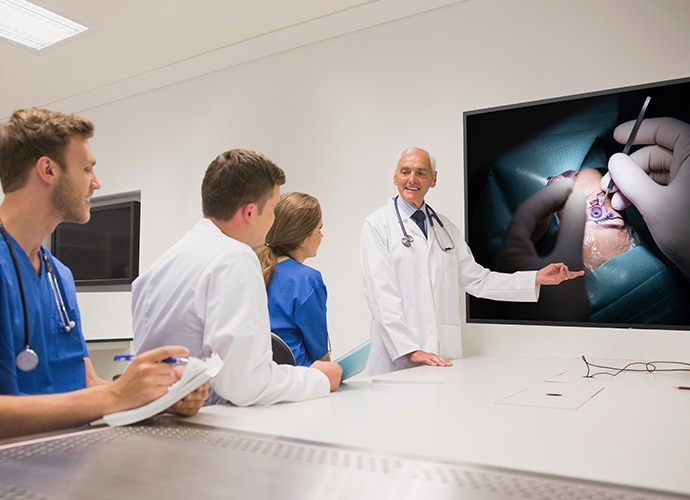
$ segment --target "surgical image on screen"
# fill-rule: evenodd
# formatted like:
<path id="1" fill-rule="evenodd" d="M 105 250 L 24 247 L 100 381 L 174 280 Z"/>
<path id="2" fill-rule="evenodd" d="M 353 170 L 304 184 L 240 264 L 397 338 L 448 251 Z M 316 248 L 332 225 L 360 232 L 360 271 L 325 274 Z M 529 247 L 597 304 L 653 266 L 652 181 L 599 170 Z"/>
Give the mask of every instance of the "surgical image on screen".
<path id="1" fill-rule="evenodd" d="M 464 113 L 467 241 L 479 264 L 504 272 L 529 270 L 529 265 L 514 257 L 525 252 L 509 240 L 518 222 L 523 230 L 530 229 L 535 254 L 546 263 L 564 261 L 572 268 L 585 269 L 585 276 L 557 287 L 542 287 L 538 304 L 502 303 L 468 296 L 467 322 L 597 326 L 690 329 L 690 195 L 690 80 L 680 80 L 560 99 Z M 538 220 L 526 220 L 520 207 L 546 198 L 546 190 L 563 181 L 573 186 L 566 198 Z M 564 215 L 564 206 L 579 206 L 576 217 Z M 637 120 L 646 97 L 651 97 L 642 119 Z M 621 154 L 631 134 L 634 139 L 625 155 Z M 635 134 L 631 133 L 636 120 L 640 125 Z M 609 181 L 617 176 L 620 186 Z"/>
<path id="2" fill-rule="evenodd" d="M 586 202 L 585 215 L 585 224 L 583 240 L 582 255 L 583 262 L 586 272 L 594 270 L 610 259 L 631 249 L 637 245 L 638 241 L 633 228 L 626 223 L 621 213 L 612 207 L 610 199 L 600 187 L 602 178 L 600 171 L 592 168 L 585 168 L 578 171 L 569 170 L 555 177 L 549 177 L 547 184 L 552 183 L 564 178 L 574 179 L 575 187 L 584 193 Z M 560 212 L 556 212 L 556 216 L 560 218 Z"/>

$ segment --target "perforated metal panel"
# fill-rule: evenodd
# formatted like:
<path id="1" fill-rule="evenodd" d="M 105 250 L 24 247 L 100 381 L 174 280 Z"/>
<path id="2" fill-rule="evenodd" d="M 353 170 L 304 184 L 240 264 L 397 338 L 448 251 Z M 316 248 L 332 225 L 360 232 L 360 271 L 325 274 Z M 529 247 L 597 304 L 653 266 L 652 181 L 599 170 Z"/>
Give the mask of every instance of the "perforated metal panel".
<path id="1" fill-rule="evenodd" d="M 448 463 L 269 436 L 195 426 L 159 425 L 99 429 L 31 443 L 13 445 L 0 449 L 0 499 L 186 498 L 281 499 L 459 499 L 550 499 L 640 500 L 682 498 L 669 494 L 458 463 Z"/>

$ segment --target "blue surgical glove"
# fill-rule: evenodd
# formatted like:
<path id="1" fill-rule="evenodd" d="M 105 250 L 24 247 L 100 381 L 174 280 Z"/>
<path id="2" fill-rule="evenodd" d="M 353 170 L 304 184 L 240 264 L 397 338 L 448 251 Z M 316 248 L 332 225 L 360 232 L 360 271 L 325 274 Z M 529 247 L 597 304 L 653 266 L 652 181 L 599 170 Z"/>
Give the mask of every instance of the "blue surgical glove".
<path id="1" fill-rule="evenodd" d="M 611 203 L 614 209 L 621 211 L 632 203 L 641 214 L 657 246 L 680 270 L 686 278 L 690 280 L 690 125 L 674 118 L 664 117 L 646 119 L 641 124 L 634 143 L 647 145 L 628 156 L 619 153 L 612 156 L 608 164 L 609 172 L 602 179 L 601 186 L 604 191 L 612 177 L 615 184 Z M 619 125 L 614 131 L 614 139 L 625 144 L 633 126 L 633 121 Z"/>

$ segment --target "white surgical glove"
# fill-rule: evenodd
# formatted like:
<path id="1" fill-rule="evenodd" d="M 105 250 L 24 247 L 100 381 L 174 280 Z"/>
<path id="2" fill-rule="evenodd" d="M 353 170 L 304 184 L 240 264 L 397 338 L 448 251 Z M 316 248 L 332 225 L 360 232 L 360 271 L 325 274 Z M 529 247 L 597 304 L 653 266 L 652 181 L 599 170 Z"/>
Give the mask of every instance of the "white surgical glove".
<path id="1" fill-rule="evenodd" d="M 613 208 L 620 211 L 633 204 L 641 214 L 657 246 L 681 271 L 686 278 L 690 280 L 690 125 L 674 118 L 665 117 L 644 119 L 633 144 L 647 144 L 629 156 L 620 153 L 612 156 L 608 164 L 609 172 L 602 178 L 601 187 L 605 191 L 612 177 L 615 184 L 611 203 Z M 620 125 L 614 131 L 614 138 L 621 144 L 626 142 L 634 123 L 630 121 Z"/>
<path id="2" fill-rule="evenodd" d="M 518 206 L 506 231 L 496 258 L 495 267 L 497 271 L 512 273 L 516 271 L 537 270 L 553 262 L 563 262 L 571 270 L 583 270 L 582 246 L 585 224 L 585 213 L 586 203 L 583 192 L 575 189 L 572 179 L 561 179 L 538 191 Z M 514 303 L 508 302 L 504 305 L 512 318 L 531 320 L 585 321 L 589 319 L 590 307 L 584 278 L 579 278 L 554 286 L 541 287 L 538 303 Z M 544 235 L 553 214 L 561 211 L 561 220 L 556 243 L 552 251 L 547 255 L 539 255 L 534 244 Z"/>

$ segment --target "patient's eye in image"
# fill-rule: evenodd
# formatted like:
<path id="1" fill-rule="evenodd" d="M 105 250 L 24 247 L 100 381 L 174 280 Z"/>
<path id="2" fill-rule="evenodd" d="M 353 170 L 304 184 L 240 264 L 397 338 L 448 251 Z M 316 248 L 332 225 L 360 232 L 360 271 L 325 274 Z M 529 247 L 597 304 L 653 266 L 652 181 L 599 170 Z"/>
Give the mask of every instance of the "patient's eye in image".
<path id="1" fill-rule="evenodd" d="M 583 262 L 587 272 L 594 270 L 610 259 L 627 251 L 636 246 L 639 242 L 633 230 L 625 221 L 619 212 L 612 208 L 610 202 L 610 197 L 604 198 L 605 194 L 600 187 L 602 175 L 599 171 L 593 168 L 584 168 L 578 171 L 571 170 L 564 172 L 558 176 L 549 178 L 547 184 L 558 181 L 563 178 L 569 178 L 573 180 L 576 188 L 583 192 L 587 201 L 585 228 L 583 242 Z"/>

